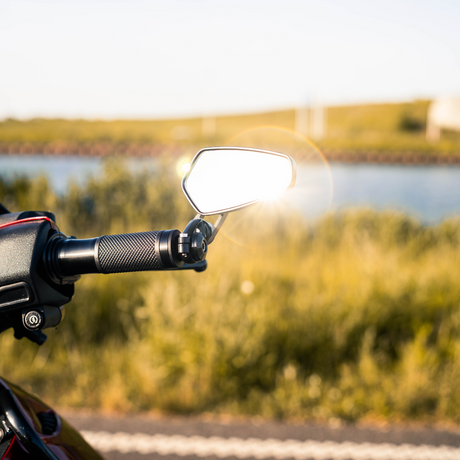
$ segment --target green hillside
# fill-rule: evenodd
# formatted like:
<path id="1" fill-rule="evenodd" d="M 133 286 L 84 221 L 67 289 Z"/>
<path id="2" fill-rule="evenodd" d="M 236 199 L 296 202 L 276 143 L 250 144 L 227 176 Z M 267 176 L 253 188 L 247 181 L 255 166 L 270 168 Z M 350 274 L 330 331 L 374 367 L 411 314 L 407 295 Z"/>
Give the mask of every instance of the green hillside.
<path id="1" fill-rule="evenodd" d="M 199 117 L 157 120 L 123 120 L 107 121 L 97 120 L 35 119 L 24 121 L 9 119 L 0 122 L 0 151 L 14 153 L 68 153 L 99 154 L 145 152 L 155 153 L 165 146 L 179 147 L 212 145 L 229 143 L 234 136 L 243 131 L 261 126 L 272 125 L 292 130 L 295 126 L 295 109 L 270 112 L 221 116 L 205 120 Z M 427 155 L 460 157 L 460 133 L 443 131 L 440 142 L 428 142 L 425 138 L 426 115 L 430 103 L 425 99 L 411 102 L 329 107 L 327 111 L 327 126 L 325 138 L 316 141 L 319 147 L 332 156 L 338 152 L 352 152 L 362 155 L 377 155 L 382 152 L 389 153 Z"/>

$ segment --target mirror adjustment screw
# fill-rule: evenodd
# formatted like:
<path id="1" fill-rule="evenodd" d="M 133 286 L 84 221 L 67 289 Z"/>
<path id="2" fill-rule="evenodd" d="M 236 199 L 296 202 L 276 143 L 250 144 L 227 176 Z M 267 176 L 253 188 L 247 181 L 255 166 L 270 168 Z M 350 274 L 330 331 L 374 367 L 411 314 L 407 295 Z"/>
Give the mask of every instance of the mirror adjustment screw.
<path id="1" fill-rule="evenodd" d="M 43 316 L 40 312 L 33 310 L 25 314 L 23 318 L 24 327 L 29 330 L 35 330 L 39 329 L 42 325 L 44 320 Z"/>
<path id="2" fill-rule="evenodd" d="M 186 233 L 181 233 L 178 240 L 178 251 L 183 261 L 191 264 L 202 261 L 206 258 L 207 252 L 207 242 L 205 238 L 201 232 L 196 231 L 190 236 Z"/>
<path id="3" fill-rule="evenodd" d="M 202 261 L 206 257 L 207 249 L 207 245 L 206 240 L 201 233 L 196 232 L 192 236 L 191 248 L 191 252 L 192 256 L 195 261 Z"/>

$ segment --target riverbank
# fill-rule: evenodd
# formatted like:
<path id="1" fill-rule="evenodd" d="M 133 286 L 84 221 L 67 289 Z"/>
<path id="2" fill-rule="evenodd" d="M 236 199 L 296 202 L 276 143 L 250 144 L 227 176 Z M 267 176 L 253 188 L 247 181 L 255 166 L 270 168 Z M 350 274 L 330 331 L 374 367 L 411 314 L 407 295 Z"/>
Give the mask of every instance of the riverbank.
<path id="1" fill-rule="evenodd" d="M 0 145 L 0 155 L 33 155 L 99 157 L 106 157 L 117 155 L 132 157 L 157 157 L 163 155 L 177 157 L 189 153 L 194 154 L 203 146 L 195 146 L 191 145 L 186 147 L 173 144 L 125 144 L 95 143 L 82 145 L 67 143 L 36 144 L 28 143 L 5 143 Z M 356 164 L 360 163 L 381 164 L 435 165 L 460 164 L 460 152 L 449 152 L 429 153 L 421 151 L 381 151 L 375 150 L 363 151 L 341 150 L 336 149 L 332 150 L 327 149 L 322 152 L 326 159 L 331 162 Z"/>
<path id="2" fill-rule="evenodd" d="M 328 161 L 332 163 L 335 162 L 356 164 L 360 163 L 379 164 L 396 164 L 419 165 L 437 165 L 460 164 L 460 153 L 440 154 L 429 154 L 424 152 L 410 151 L 379 152 L 379 151 L 360 152 L 346 151 L 325 151 L 324 154 Z"/>

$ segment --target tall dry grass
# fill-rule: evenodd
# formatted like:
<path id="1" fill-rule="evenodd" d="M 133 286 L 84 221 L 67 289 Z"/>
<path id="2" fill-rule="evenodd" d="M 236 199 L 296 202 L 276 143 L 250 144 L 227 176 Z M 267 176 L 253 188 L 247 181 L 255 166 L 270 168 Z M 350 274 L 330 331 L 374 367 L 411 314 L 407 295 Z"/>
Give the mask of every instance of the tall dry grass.
<path id="1" fill-rule="evenodd" d="M 49 332 L 49 340 L 40 348 L 26 341 L 14 341 L 11 330 L 0 337 L 0 372 L 5 378 L 19 382 L 58 406 L 102 408 L 108 410 L 258 414 L 266 417 L 358 420 L 364 418 L 442 420 L 460 421 L 460 220 L 452 219 L 430 228 L 403 214 L 359 210 L 328 215 L 311 225 L 294 216 L 268 216 L 260 220 L 257 208 L 249 208 L 245 214 L 231 216 L 227 229 L 237 229 L 246 247 L 220 235 L 210 248 L 208 271 L 202 273 L 182 272 L 88 275 L 78 282 L 76 294 L 59 329 Z M 131 173 L 119 164 L 108 165 L 104 176 L 81 188 L 74 185 L 64 198 L 55 197 L 45 180 L 0 182 L 0 201 L 12 209 L 54 209 L 63 232 L 81 237 L 120 232 L 184 227 L 193 214 L 166 169 L 155 174 Z"/>

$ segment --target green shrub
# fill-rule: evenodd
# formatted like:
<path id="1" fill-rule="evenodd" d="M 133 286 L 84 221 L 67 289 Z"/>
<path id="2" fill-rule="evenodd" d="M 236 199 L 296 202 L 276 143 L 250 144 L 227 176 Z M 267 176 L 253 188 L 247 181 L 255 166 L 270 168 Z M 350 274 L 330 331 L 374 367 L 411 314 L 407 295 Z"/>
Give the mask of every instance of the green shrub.
<path id="1" fill-rule="evenodd" d="M 19 382 L 59 406 L 103 408 L 109 410 L 157 410 L 179 412 L 208 411 L 282 417 L 340 418 L 354 420 L 362 418 L 460 420 L 460 250 L 460 221 L 453 218 L 430 228 L 402 214 L 363 209 L 327 215 L 311 227 L 296 215 L 283 220 L 276 213 L 261 220 L 257 206 L 232 216 L 210 249 L 208 270 L 204 273 L 186 272 L 141 273 L 113 275 L 88 275 L 78 282 L 76 294 L 59 329 L 49 332 L 49 341 L 40 348 L 26 341 L 15 342 L 10 331 L 0 337 L 2 352 L 0 371 L 6 378 Z M 166 169 L 159 168 L 158 173 L 133 172 L 119 164 L 109 164 L 102 177 L 91 179 L 85 187 L 72 186 L 67 197 L 56 197 L 43 179 L 0 182 L 0 200 L 12 210 L 42 208 L 55 210 L 62 231 L 82 237 L 121 232 L 183 227 L 194 214 Z"/>

